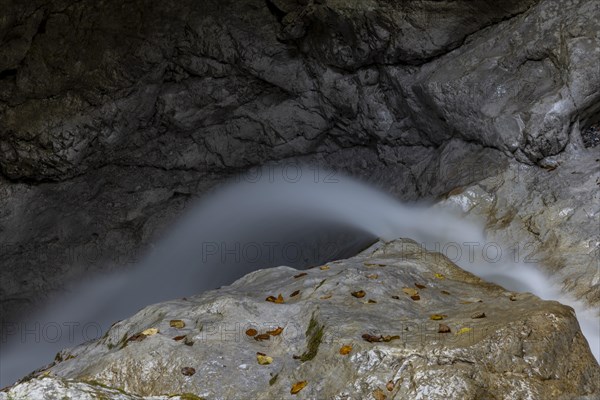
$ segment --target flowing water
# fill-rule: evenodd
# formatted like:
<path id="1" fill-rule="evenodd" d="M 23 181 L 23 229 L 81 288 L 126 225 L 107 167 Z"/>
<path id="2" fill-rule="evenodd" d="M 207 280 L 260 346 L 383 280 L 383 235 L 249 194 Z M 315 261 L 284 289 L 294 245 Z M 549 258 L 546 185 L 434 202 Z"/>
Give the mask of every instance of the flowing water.
<path id="1" fill-rule="evenodd" d="M 78 285 L 73 291 L 31 318 L 4 328 L 0 361 L 0 386 L 6 386 L 30 372 L 52 361 L 58 350 L 101 336 L 113 322 L 128 317 L 148 304 L 195 294 L 227 284 L 253 270 L 280 265 L 287 265 L 300 268 L 354 255 L 377 238 L 389 240 L 401 237 L 413 238 L 429 250 L 440 250 L 464 269 L 513 291 L 529 291 L 545 299 L 556 299 L 575 308 L 582 329 L 597 359 L 600 355 L 599 319 L 595 313 L 559 291 L 554 282 L 530 264 L 520 264 L 509 259 L 491 263 L 481 250 L 486 243 L 483 228 L 440 209 L 422 206 L 405 206 L 387 194 L 348 177 L 312 168 L 299 166 L 293 170 L 265 167 L 238 179 L 203 197 L 201 201 L 186 212 L 159 244 L 150 251 L 140 263 L 129 271 L 94 277 Z"/>

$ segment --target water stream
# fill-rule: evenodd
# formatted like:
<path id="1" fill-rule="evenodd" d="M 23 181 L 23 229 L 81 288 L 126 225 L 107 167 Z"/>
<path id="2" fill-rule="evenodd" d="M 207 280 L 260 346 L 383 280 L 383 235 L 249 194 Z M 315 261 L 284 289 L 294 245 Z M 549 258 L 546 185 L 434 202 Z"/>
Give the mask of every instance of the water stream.
<path id="1" fill-rule="evenodd" d="M 27 320 L 4 328 L 0 362 L 0 387 L 8 385 L 32 371 L 52 361 L 58 350 L 101 336 L 113 322 L 127 317 L 147 305 L 174 298 L 192 295 L 227 284 L 253 270 L 280 265 L 287 265 L 300 268 L 354 255 L 377 238 L 389 240 L 401 237 L 413 238 L 428 249 L 446 249 L 461 267 L 483 278 L 497 283 L 510 290 L 531 292 L 545 299 L 553 299 L 572 306 L 576 311 L 579 322 L 596 358 L 600 357 L 600 323 L 596 313 L 559 291 L 555 283 L 531 264 L 520 264 L 505 258 L 500 262 L 489 262 L 479 249 L 486 245 L 483 228 L 440 209 L 423 206 L 403 205 L 389 195 L 351 178 L 312 168 L 298 166 L 292 170 L 264 167 L 219 188 L 189 209 L 137 266 L 128 271 L 93 277 L 81 283 L 72 291 Z"/>

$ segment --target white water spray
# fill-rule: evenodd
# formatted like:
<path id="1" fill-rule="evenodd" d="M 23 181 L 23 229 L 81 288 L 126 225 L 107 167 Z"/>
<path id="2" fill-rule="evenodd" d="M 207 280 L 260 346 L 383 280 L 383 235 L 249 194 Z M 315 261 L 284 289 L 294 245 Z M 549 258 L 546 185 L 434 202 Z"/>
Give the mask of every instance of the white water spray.
<path id="1" fill-rule="evenodd" d="M 239 179 L 206 196 L 175 225 L 169 235 L 132 270 L 91 279 L 74 291 L 32 318 L 17 324 L 3 327 L 2 349 L 0 361 L 0 386 L 5 386 L 50 361 L 59 350 L 98 337 L 108 329 L 111 323 L 134 313 L 144 306 L 173 298 L 192 295 L 228 283 L 255 269 L 284 264 L 298 266 L 354 254 L 375 237 L 389 240 L 401 237 L 412 238 L 429 249 L 458 248 L 462 255 L 472 254 L 473 243 L 485 244 L 482 228 L 439 209 L 403 205 L 390 196 L 347 177 L 306 168 L 298 167 L 291 176 L 286 169 L 264 168 L 250 179 Z M 475 258 L 465 257 L 455 260 L 461 267 L 483 278 L 501 285 L 510 290 L 531 292 L 545 299 L 556 299 L 575 308 L 582 329 L 596 358 L 600 357 L 599 319 L 596 314 L 560 292 L 552 281 L 530 264 L 520 264 L 505 260 L 493 263 L 487 262 L 478 250 Z M 326 254 L 313 254 L 311 250 L 327 248 L 319 238 L 323 233 L 326 241 L 328 235 L 337 235 L 339 246 Z M 339 248 L 340 234 L 343 230 L 343 246 Z"/>

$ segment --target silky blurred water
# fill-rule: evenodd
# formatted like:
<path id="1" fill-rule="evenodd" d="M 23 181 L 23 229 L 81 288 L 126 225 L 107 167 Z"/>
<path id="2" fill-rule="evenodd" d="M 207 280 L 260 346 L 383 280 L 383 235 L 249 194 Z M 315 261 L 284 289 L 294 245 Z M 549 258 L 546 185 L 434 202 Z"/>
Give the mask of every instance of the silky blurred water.
<path id="1" fill-rule="evenodd" d="M 412 238 L 430 250 L 438 249 L 466 270 L 513 291 L 529 291 L 545 299 L 555 299 L 574 308 L 581 326 L 596 358 L 600 357 L 600 321 L 595 312 L 560 292 L 554 282 L 531 264 L 519 263 L 507 258 L 495 262 L 481 250 L 486 244 L 483 228 L 438 208 L 402 204 L 389 195 L 348 177 L 306 166 L 299 166 L 293 170 L 267 167 L 253 171 L 252 175 L 242 176 L 209 194 L 183 214 L 161 241 L 131 270 L 104 276 L 94 276 L 37 314 L 13 326 L 4 327 L 0 363 L 0 386 L 7 386 L 32 371 L 52 361 L 56 353 L 62 349 L 101 336 L 113 322 L 127 317 L 149 304 L 195 294 L 227 284 L 253 270 L 278 265 L 288 265 L 300 268 L 355 254 L 378 238 L 389 240 L 401 237 Z"/>

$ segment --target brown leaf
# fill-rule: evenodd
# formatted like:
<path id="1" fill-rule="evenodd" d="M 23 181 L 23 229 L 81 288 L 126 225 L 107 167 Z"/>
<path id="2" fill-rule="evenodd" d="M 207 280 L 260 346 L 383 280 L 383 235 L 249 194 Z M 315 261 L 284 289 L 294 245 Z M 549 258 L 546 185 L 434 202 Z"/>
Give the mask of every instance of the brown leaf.
<path id="1" fill-rule="evenodd" d="M 307 386 L 307 381 L 300 381 L 293 384 L 290 391 L 291 394 L 296 394 L 302 390 L 303 388 Z"/>
<path id="2" fill-rule="evenodd" d="M 373 304 L 377 303 L 377 301 L 372 299 L 368 299 L 368 300 L 367 302 L 371 304 Z"/>
<path id="3" fill-rule="evenodd" d="M 352 345 L 344 345 L 340 348 L 339 353 L 342 355 L 347 355 L 352 351 L 353 347 Z"/>
<path id="4" fill-rule="evenodd" d="M 268 340 L 270 339 L 270 335 L 268 334 L 259 334 L 255 336 L 254 335 L 254 339 L 258 341 Z"/>
<path id="5" fill-rule="evenodd" d="M 267 301 L 275 303 L 280 304 L 284 303 L 284 300 L 282 294 L 279 294 L 277 297 L 277 298 L 273 296 L 269 296 L 266 298 L 266 302 Z"/>
<path id="6" fill-rule="evenodd" d="M 145 339 L 146 339 L 147 336 L 141 333 L 137 333 L 128 338 L 127 342 L 131 342 L 136 341 L 134 342 L 139 342 Z"/>
<path id="7" fill-rule="evenodd" d="M 368 267 L 385 267 L 386 265 L 387 264 L 375 263 L 369 263 L 365 262 L 364 265 Z"/>
<path id="8" fill-rule="evenodd" d="M 171 320 L 169 323 L 171 327 L 178 328 L 176 329 L 181 329 L 185 327 L 185 322 L 181 320 Z"/>
<path id="9" fill-rule="evenodd" d="M 299 278 L 307 275 L 307 273 L 305 272 L 301 272 L 303 273 L 300 273 L 296 275 L 292 276 L 295 278 Z"/>
<path id="10" fill-rule="evenodd" d="M 257 335 L 258 331 L 256 329 L 250 328 L 245 331 L 246 335 L 253 337 Z"/>
<path id="11" fill-rule="evenodd" d="M 438 333 L 450 333 L 451 331 L 450 327 L 444 324 L 439 323 Z"/>
<path id="12" fill-rule="evenodd" d="M 320 299 L 324 299 L 322 300 L 328 299 L 332 297 L 332 294 L 326 294 L 328 295 L 321 296 Z"/>
<path id="13" fill-rule="evenodd" d="M 366 278 L 372 279 L 376 279 L 378 278 L 378 274 L 371 274 L 366 276 L 368 277 Z"/>
<path id="14" fill-rule="evenodd" d="M 445 295 L 450 295 L 450 292 L 449 292 L 445 290 L 441 290 L 441 293 Z"/>
<path id="15" fill-rule="evenodd" d="M 393 392 L 394 386 L 395 386 L 393 381 L 391 380 L 389 381 L 388 381 L 386 385 L 386 389 L 391 392 L 392 390 Z"/>
<path id="16" fill-rule="evenodd" d="M 363 298 L 366 294 L 367 293 L 363 290 L 358 290 L 360 291 L 351 292 L 352 296 L 356 297 L 357 298 Z"/>
<path id="17" fill-rule="evenodd" d="M 472 313 L 471 318 L 474 319 L 486 318 L 486 314 L 483 312 L 479 312 L 477 313 L 473 314 Z"/>
<path id="18" fill-rule="evenodd" d="M 186 335 L 180 335 L 175 337 L 172 339 L 176 341 L 180 341 L 184 339 L 185 339 Z"/>
<path id="19" fill-rule="evenodd" d="M 298 295 L 299 293 L 300 295 L 300 290 L 296 290 L 290 294 L 290 297 L 294 297 Z"/>
<path id="20" fill-rule="evenodd" d="M 382 338 L 381 336 L 377 336 L 366 333 L 362 335 L 362 338 L 366 341 L 371 343 L 375 342 L 379 342 L 383 339 Z"/>
<path id="21" fill-rule="evenodd" d="M 373 398 L 376 400 L 386 400 L 387 398 L 387 397 L 383 391 L 382 389 L 378 388 L 376 390 L 372 392 Z"/>
<path id="22" fill-rule="evenodd" d="M 415 283 L 415 286 L 420 289 L 425 289 L 426 287 L 427 286 L 417 283 Z"/>
<path id="23" fill-rule="evenodd" d="M 400 296 L 394 295 L 390 297 L 393 299 L 399 300 L 401 298 L 399 297 Z"/>
<path id="24" fill-rule="evenodd" d="M 268 331 L 266 333 L 272 336 L 277 336 L 281 334 L 283 332 L 284 328 L 281 327 L 277 327 L 276 329 Z"/>
<path id="25" fill-rule="evenodd" d="M 191 376 L 195 374 L 196 372 L 196 370 L 194 368 L 190 367 L 183 367 L 181 370 L 182 374 L 186 376 Z"/>
<path id="26" fill-rule="evenodd" d="M 412 300 L 416 301 L 420 300 L 420 296 L 418 294 L 416 295 L 410 296 Z"/>

